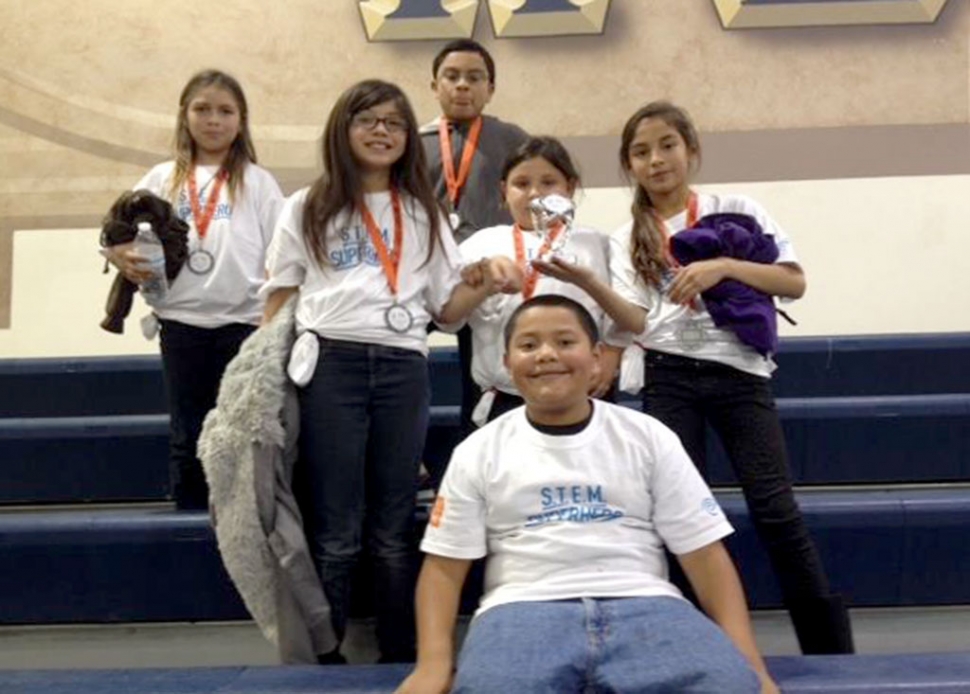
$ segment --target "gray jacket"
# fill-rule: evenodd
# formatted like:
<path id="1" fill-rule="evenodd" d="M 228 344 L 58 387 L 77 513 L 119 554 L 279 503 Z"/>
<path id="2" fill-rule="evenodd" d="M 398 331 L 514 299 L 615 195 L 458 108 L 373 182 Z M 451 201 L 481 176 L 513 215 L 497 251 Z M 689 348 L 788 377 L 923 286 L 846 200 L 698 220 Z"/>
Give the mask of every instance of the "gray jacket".
<path id="1" fill-rule="evenodd" d="M 338 644 L 332 625 L 330 609 L 307 547 L 301 516 L 291 488 L 292 471 L 297 455 L 299 412 L 295 388 L 286 375 L 286 366 L 294 339 L 294 313 L 298 297 L 293 297 L 268 324 L 249 337 L 227 368 L 221 382 L 216 407 L 207 415 L 197 449 L 208 481 L 213 522 L 223 562 L 245 604 L 265 637 L 277 644 L 282 663 L 317 663 L 316 655 L 334 650 Z"/>

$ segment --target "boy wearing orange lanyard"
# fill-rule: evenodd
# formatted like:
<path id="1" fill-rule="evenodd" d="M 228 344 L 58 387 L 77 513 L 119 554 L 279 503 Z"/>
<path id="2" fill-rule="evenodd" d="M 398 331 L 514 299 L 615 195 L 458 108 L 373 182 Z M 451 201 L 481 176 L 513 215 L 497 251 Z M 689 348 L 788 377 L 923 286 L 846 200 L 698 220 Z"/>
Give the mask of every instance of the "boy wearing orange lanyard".
<path id="1" fill-rule="evenodd" d="M 501 167 L 507 156 L 527 139 L 527 133 L 517 126 L 482 113 L 494 93 L 496 82 L 496 70 L 493 58 L 481 44 L 468 38 L 447 43 L 438 53 L 432 63 L 433 78 L 431 85 L 441 107 L 442 115 L 422 128 L 420 132 L 436 194 L 449 212 L 449 220 L 457 242 L 461 243 L 481 229 L 513 221 L 504 207 L 500 186 Z M 458 344 L 462 375 L 462 395 L 461 424 L 465 433 L 472 431 L 471 412 L 481 393 L 470 376 L 471 338 L 468 329 L 458 332 Z"/>

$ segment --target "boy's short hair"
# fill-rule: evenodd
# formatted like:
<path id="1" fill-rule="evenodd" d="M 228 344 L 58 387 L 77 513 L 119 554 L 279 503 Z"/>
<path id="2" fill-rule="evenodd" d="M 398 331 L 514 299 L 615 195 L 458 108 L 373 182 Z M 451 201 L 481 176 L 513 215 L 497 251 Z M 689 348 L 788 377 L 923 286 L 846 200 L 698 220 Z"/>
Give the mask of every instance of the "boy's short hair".
<path id="1" fill-rule="evenodd" d="M 545 294 L 532 297 L 520 305 L 514 310 L 506 324 L 503 332 L 505 350 L 507 353 L 509 348 L 519 316 L 525 311 L 535 307 L 564 308 L 574 313 L 583 331 L 589 339 L 591 344 L 595 346 L 600 340 L 599 331 L 595 321 L 590 313 L 583 305 L 568 297 L 556 294 Z"/>
<path id="2" fill-rule="evenodd" d="M 432 69 L 433 77 L 437 79 L 439 69 L 443 61 L 449 54 L 457 52 L 470 52 L 479 54 L 485 62 L 488 74 L 490 84 L 494 86 L 496 75 L 496 70 L 494 61 L 488 50 L 478 42 L 471 39 L 457 39 L 446 44 L 438 53 L 433 60 Z"/>

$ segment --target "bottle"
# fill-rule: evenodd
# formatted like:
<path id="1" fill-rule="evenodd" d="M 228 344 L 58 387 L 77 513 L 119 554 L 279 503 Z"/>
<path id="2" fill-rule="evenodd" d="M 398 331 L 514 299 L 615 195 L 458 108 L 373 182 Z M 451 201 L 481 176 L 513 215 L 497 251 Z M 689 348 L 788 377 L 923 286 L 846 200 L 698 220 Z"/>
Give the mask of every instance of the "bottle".
<path id="1" fill-rule="evenodd" d="M 152 228 L 150 221 L 138 222 L 136 236 L 134 242 L 134 251 L 145 259 L 145 265 L 152 271 L 153 276 L 138 286 L 145 300 L 150 304 L 164 299 L 168 290 L 168 283 L 166 273 L 164 248 L 159 238 Z"/>

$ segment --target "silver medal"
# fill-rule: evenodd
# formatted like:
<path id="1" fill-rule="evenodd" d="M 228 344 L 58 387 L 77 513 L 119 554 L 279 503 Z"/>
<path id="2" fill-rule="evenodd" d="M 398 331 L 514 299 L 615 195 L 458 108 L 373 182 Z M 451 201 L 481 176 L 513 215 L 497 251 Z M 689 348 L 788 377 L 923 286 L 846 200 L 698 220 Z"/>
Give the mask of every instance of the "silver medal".
<path id="1" fill-rule="evenodd" d="M 205 275 L 211 272 L 214 267 L 215 261 L 214 256 L 206 250 L 198 249 L 191 252 L 188 258 L 187 263 L 188 269 L 193 273 L 197 275 Z"/>
<path id="2" fill-rule="evenodd" d="M 385 312 L 385 321 L 387 326 L 393 331 L 397 333 L 405 333 L 412 327 L 414 319 L 409 310 L 404 306 L 398 303 L 393 303 Z"/>
<path id="3" fill-rule="evenodd" d="M 448 214 L 449 223 L 453 231 L 457 231 L 461 223 L 461 219 L 457 212 L 454 211 Z"/>
<path id="4" fill-rule="evenodd" d="M 538 198 L 530 202 L 529 208 L 535 228 L 545 239 L 558 224 L 562 224 L 562 229 L 541 259 L 546 260 L 558 254 L 566 245 L 575 217 L 575 207 L 573 201 L 563 195 L 553 194 L 544 197 Z"/>

